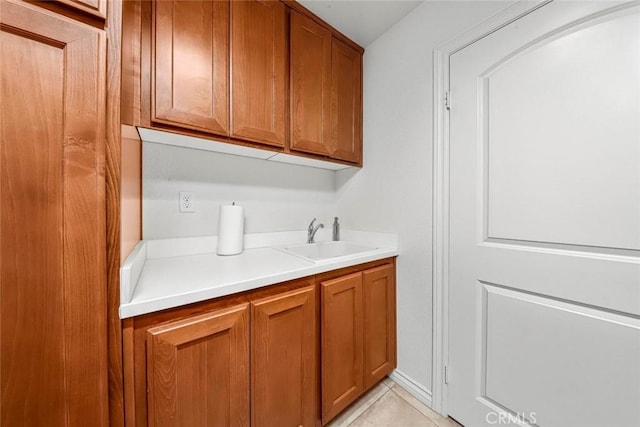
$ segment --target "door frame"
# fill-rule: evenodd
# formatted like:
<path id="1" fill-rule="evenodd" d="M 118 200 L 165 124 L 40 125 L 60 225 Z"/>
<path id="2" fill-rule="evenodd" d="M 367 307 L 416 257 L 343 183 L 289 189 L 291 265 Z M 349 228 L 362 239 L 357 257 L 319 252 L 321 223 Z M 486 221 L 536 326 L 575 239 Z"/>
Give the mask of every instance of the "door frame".
<path id="1" fill-rule="evenodd" d="M 449 60 L 450 56 L 505 26 L 547 4 L 554 0 L 517 0 L 516 2 L 463 33 L 435 48 L 432 53 L 433 65 L 433 191 L 432 201 L 433 229 L 432 254 L 432 304 L 433 314 L 432 337 L 432 409 L 441 414 L 448 415 L 448 392 L 445 375 L 449 353 L 449 326 L 448 322 L 449 306 L 448 296 L 449 288 L 449 229 L 450 225 L 449 208 L 449 109 L 452 103 L 449 93 Z"/>

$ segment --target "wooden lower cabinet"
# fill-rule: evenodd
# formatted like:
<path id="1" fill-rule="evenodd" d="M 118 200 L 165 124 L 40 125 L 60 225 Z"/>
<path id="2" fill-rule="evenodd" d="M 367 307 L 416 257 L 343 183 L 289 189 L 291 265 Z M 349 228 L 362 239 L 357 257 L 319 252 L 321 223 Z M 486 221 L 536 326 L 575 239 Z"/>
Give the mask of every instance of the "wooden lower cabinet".
<path id="1" fill-rule="evenodd" d="M 311 286 L 302 289 L 263 299 L 252 303 L 252 346 L 251 351 L 252 367 L 252 426 L 312 426 L 316 424 L 318 410 L 317 375 L 317 344 L 318 338 L 315 287 Z"/>
<path id="2" fill-rule="evenodd" d="M 318 295 L 312 277 L 174 309 L 149 314 L 125 320 L 125 358 L 133 372 L 125 381 L 133 376 L 133 382 L 124 387 L 133 398 L 125 410 L 127 426 L 203 426 L 299 426 L 310 427 L 320 425 L 318 377 L 319 373 L 318 358 L 319 348 Z"/>
<path id="3" fill-rule="evenodd" d="M 363 392 L 363 292 L 362 273 L 359 272 L 322 283 L 322 348 L 321 352 L 322 366 L 322 409 L 323 421 L 331 419 L 345 408 Z"/>
<path id="4" fill-rule="evenodd" d="M 249 309 L 247 303 L 232 308 L 219 310 L 168 323 L 149 329 L 147 335 L 148 426 L 249 426 Z"/>
<path id="5" fill-rule="evenodd" d="M 396 366 L 396 328 L 395 265 L 394 262 L 339 277 L 321 281 L 322 292 L 321 313 L 322 407 L 322 420 L 324 424 L 333 418 L 367 390 L 393 371 Z"/>
<path id="6" fill-rule="evenodd" d="M 389 258 L 186 306 L 148 314 L 124 320 L 125 395 L 127 402 L 125 410 L 126 426 L 247 426 L 262 427 L 281 426 L 310 427 L 325 424 L 396 367 L 395 260 Z"/>
<path id="7" fill-rule="evenodd" d="M 397 364 L 396 355 L 396 302 L 395 279 L 395 269 L 393 265 L 389 264 L 364 271 L 363 276 L 364 340 L 364 385 L 365 389 L 374 385 L 395 369 Z"/>
<path id="8" fill-rule="evenodd" d="M 0 426 L 105 426 L 109 425 L 107 331 L 105 149 L 106 70 L 107 32 L 49 11 L 28 2 L 3 0 L 0 5 L 0 376 Z"/>

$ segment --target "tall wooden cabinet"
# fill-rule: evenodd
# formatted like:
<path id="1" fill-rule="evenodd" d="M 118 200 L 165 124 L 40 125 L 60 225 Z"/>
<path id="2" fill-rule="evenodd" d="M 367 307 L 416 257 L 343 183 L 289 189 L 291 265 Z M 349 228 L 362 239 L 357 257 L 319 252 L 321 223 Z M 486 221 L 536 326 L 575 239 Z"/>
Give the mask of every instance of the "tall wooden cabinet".
<path id="1" fill-rule="evenodd" d="M 4 426 L 71 426 L 84 425 L 107 426 L 108 420 L 105 188 L 106 35 L 104 31 L 22 2 L 3 1 L 0 7 L 1 144 L 0 149 L 0 252 L 2 257 L 0 274 L 1 336 L 0 374 L 1 390 L 0 424 Z M 97 2 L 98 11 L 105 4 Z"/>
<path id="2" fill-rule="evenodd" d="M 389 263 L 326 280 L 320 279 L 322 290 L 321 318 L 322 410 L 323 425 L 333 418 L 367 390 L 389 374 L 396 366 L 396 332 L 395 263 Z"/>

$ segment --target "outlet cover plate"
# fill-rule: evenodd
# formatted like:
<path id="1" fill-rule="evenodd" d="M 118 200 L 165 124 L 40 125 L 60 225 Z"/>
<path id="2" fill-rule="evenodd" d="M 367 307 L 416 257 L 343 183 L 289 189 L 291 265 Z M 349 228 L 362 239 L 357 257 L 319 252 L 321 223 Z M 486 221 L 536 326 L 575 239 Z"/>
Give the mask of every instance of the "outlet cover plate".
<path id="1" fill-rule="evenodd" d="M 191 192 L 179 192 L 179 213 L 195 213 L 195 193 Z"/>

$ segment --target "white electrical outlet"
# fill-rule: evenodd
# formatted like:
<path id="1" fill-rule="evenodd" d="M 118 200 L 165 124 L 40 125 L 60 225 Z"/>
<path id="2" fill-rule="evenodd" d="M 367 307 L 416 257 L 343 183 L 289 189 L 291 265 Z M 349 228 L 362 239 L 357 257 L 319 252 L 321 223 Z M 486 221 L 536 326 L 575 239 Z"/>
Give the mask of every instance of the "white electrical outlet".
<path id="1" fill-rule="evenodd" d="M 195 213 L 195 194 L 192 192 L 179 192 L 179 213 Z"/>

